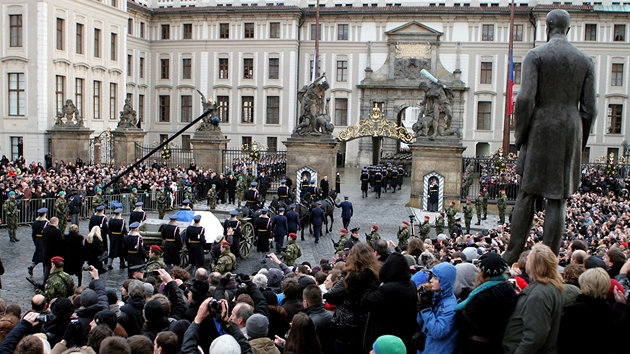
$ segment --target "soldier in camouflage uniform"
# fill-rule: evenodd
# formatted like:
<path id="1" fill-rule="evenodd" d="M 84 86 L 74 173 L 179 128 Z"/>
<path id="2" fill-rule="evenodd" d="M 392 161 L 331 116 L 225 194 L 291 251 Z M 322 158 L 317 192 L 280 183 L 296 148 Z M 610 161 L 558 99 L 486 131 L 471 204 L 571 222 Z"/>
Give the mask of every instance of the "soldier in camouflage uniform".
<path id="1" fill-rule="evenodd" d="M 167 270 L 167 266 L 161 259 L 162 249 L 157 245 L 150 245 L 149 258 L 147 262 L 146 267 L 145 278 L 152 275 L 152 272 L 156 270 L 161 269 Z"/>
<path id="2" fill-rule="evenodd" d="M 214 184 L 213 183 L 207 194 L 207 204 L 212 210 L 216 209 L 217 203 L 217 194 L 216 185 Z"/>
<path id="3" fill-rule="evenodd" d="M 59 223 L 58 227 L 62 234 L 65 233 L 66 228 L 67 224 L 68 213 L 67 206 L 67 202 L 65 198 L 65 192 L 61 190 L 58 194 L 58 198 L 55 202 L 54 208 L 55 212 L 55 216 L 59 219 Z"/>
<path id="4" fill-rule="evenodd" d="M 169 202 L 170 201 L 168 196 L 163 186 L 160 189 L 159 193 L 158 193 L 156 198 L 159 217 L 159 219 L 163 219 Z M 135 202 L 134 205 L 135 207 Z"/>
<path id="5" fill-rule="evenodd" d="M 15 197 L 15 192 L 11 191 L 9 194 L 9 199 L 5 202 L 3 206 L 3 210 L 6 216 L 6 221 L 11 242 L 20 241 L 16 237 L 16 233 L 18 226 L 19 216 L 18 218 L 19 213 L 18 206 L 17 208 L 18 203 Z"/>
<path id="6" fill-rule="evenodd" d="M 247 191 L 248 187 L 247 180 L 243 178 L 243 174 L 238 176 L 238 181 L 236 187 L 236 196 L 238 201 L 238 205 L 240 208 L 241 204 L 241 203 L 244 199 L 245 192 Z"/>
<path id="7" fill-rule="evenodd" d="M 488 193 L 487 187 L 484 187 L 483 189 L 482 200 L 483 216 L 483 220 L 486 220 L 487 218 L 487 212 L 488 200 L 490 196 L 489 191 Z"/>
<path id="8" fill-rule="evenodd" d="M 473 206 L 472 206 L 470 198 L 468 198 L 466 204 L 463 208 L 465 223 L 466 231 L 469 235 L 470 233 L 470 229 L 471 223 L 473 216 Z"/>
<path id="9" fill-rule="evenodd" d="M 381 239 L 380 235 L 378 232 L 378 225 L 374 224 L 373 224 L 371 228 L 371 232 L 368 236 L 366 232 L 366 239 L 369 245 L 374 249 L 375 247 L 376 242 Z"/>
<path id="10" fill-rule="evenodd" d="M 444 217 L 445 213 L 444 212 L 440 212 L 439 216 L 436 218 L 435 223 L 436 235 L 442 234 L 444 232 L 445 222 Z"/>
<path id="11" fill-rule="evenodd" d="M 217 260 L 213 263 L 212 267 L 213 271 L 223 274 L 234 271 L 236 268 L 236 258 L 230 251 L 230 242 L 223 240 L 225 241 L 221 241 L 221 253 Z"/>
<path id="12" fill-rule="evenodd" d="M 507 197 L 505 191 L 506 190 L 500 190 L 500 195 L 497 201 L 497 206 L 499 214 L 499 223 L 504 225 L 505 221 L 505 213 L 507 205 Z"/>
<path id="13" fill-rule="evenodd" d="M 398 247 L 402 248 L 407 246 L 408 245 L 408 241 L 410 237 L 409 222 L 403 220 L 401 229 L 399 231 L 397 236 L 398 240 Z"/>
<path id="14" fill-rule="evenodd" d="M 61 256 L 56 256 L 51 258 L 52 268 L 51 273 L 47 279 L 43 291 L 38 289 L 37 293 L 43 294 L 49 303 L 53 299 L 61 297 L 68 297 L 74 294 L 76 287 L 73 278 L 63 270 L 64 260 Z"/>
<path id="15" fill-rule="evenodd" d="M 133 210 L 135 208 L 135 204 L 139 201 L 139 197 L 137 192 L 137 188 L 132 188 L 132 190 L 129 198 L 129 210 Z"/>
<path id="16" fill-rule="evenodd" d="M 423 241 L 429 238 L 430 231 L 431 227 L 430 222 L 430 218 L 427 214 L 424 218 L 424 222 L 420 225 L 419 234 L 420 232 L 420 237 Z"/>
<path id="17" fill-rule="evenodd" d="M 455 224 L 455 218 L 457 213 L 457 209 L 455 208 L 456 202 L 452 201 L 450 206 L 446 211 L 447 218 L 448 222 L 448 226 L 449 234 L 453 228 Z"/>
<path id="18" fill-rule="evenodd" d="M 297 234 L 295 233 L 290 233 L 288 236 L 288 242 L 286 247 L 281 253 L 283 258 L 283 262 L 288 266 L 295 266 L 296 264 L 295 260 L 302 256 L 301 250 L 299 246 L 296 242 Z"/>
<path id="19" fill-rule="evenodd" d="M 477 216 L 478 222 L 474 225 L 480 225 L 481 218 L 482 212 L 482 207 L 483 193 L 480 191 L 478 196 L 475 202 L 475 208 Z"/>
<path id="20" fill-rule="evenodd" d="M 344 251 L 345 243 L 346 243 L 348 239 L 347 235 L 348 231 L 345 227 L 340 230 L 340 237 L 338 242 L 336 244 L 333 240 L 333 244 L 336 252 Z"/>
<path id="21" fill-rule="evenodd" d="M 187 187 L 186 192 L 185 192 L 183 197 L 184 199 L 188 199 L 190 201 L 189 205 L 191 209 L 194 209 L 194 205 L 195 199 L 194 195 L 192 191 L 192 187 L 188 186 L 190 187 Z"/>
<path id="22" fill-rule="evenodd" d="M 96 209 L 97 207 L 101 205 L 105 205 L 104 202 L 104 198 L 102 194 L 102 190 L 101 188 L 97 188 L 96 190 L 96 194 L 92 197 L 92 209 Z"/>

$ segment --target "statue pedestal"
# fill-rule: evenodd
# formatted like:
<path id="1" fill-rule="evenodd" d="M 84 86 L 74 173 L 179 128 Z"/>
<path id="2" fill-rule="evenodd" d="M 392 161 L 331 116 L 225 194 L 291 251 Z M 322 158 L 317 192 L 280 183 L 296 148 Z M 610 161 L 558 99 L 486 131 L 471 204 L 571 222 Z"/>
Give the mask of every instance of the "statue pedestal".
<path id="1" fill-rule="evenodd" d="M 458 139 L 430 140 L 426 138 L 418 138 L 413 144 L 409 145 L 412 152 L 412 167 L 411 190 L 410 199 L 406 206 L 423 209 L 426 209 L 429 197 L 428 192 L 428 183 L 431 178 L 437 178 L 439 185 L 439 203 L 438 211 L 444 210 L 454 200 L 458 205 L 461 197 L 462 173 L 462 154 L 465 148 Z"/>
<path id="2" fill-rule="evenodd" d="M 84 127 L 68 126 L 69 127 L 59 126 L 47 131 L 47 133 L 50 137 L 52 142 L 51 147 L 51 152 L 53 160 L 60 160 L 74 162 L 77 158 L 77 157 L 84 161 L 90 161 L 90 137 L 94 131 Z"/>
<path id="3" fill-rule="evenodd" d="M 114 153 L 116 165 L 121 166 L 133 164 L 135 161 L 135 149 L 136 143 L 143 145 L 146 132 L 138 128 L 118 128 L 112 131 L 115 143 Z"/>
<path id="4" fill-rule="evenodd" d="M 336 138 L 330 135 L 314 136 L 311 135 L 305 136 L 294 135 L 282 143 L 287 147 L 286 158 L 286 174 L 294 181 L 294 185 L 298 185 L 301 178 L 298 174 L 299 170 L 307 166 L 313 169 L 317 172 L 317 186 L 319 182 L 324 176 L 329 176 L 329 181 L 334 181 L 336 173 L 336 154 L 340 143 Z"/>
<path id="5" fill-rule="evenodd" d="M 227 144 L 231 140 L 226 138 L 218 131 L 197 131 L 190 141 L 193 147 L 193 154 L 196 165 L 205 170 L 210 168 L 220 173 L 223 165 L 223 151 L 227 148 Z"/>

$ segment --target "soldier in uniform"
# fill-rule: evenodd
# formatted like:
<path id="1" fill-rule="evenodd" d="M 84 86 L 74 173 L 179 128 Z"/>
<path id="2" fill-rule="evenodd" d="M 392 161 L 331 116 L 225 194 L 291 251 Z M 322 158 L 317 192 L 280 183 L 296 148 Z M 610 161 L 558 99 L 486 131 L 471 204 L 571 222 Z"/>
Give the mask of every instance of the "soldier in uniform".
<path id="1" fill-rule="evenodd" d="M 6 221 L 11 242 L 16 242 L 20 240 L 16 236 L 16 232 L 18 227 L 19 217 L 18 218 L 19 212 L 17 205 L 18 203 L 15 197 L 16 193 L 12 190 L 9 194 L 9 199 L 5 202 L 3 206 L 3 210 L 6 216 Z"/>
<path id="2" fill-rule="evenodd" d="M 403 180 L 405 172 L 403 166 L 404 165 L 399 165 L 398 168 L 398 176 L 397 181 L 398 189 L 400 190 L 403 183 Z"/>
<path id="3" fill-rule="evenodd" d="M 53 299 L 63 297 L 69 297 L 73 295 L 76 289 L 74 281 L 70 275 L 63 271 L 64 259 L 58 255 L 51 258 L 51 273 L 45 283 L 43 291 L 39 291 L 36 293 L 43 293 L 49 303 Z"/>
<path id="4" fill-rule="evenodd" d="M 159 192 L 156 197 L 158 213 L 159 215 L 159 219 L 163 219 L 169 202 L 169 198 L 163 186 L 161 186 Z"/>
<path id="5" fill-rule="evenodd" d="M 353 215 L 353 204 L 348 200 L 349 198 L 348 196 L 344 196 L 344 201 L 338 204 L 335 204 L 335 206 L 342 209 L 341 217 L 342 219 L 343 226 L 344 228 L 348 228 L 350 222 Z"/>
<path id="6" fill-rule="evenodd" d="M 424 218 L 424 222 L 420 225 L 419 234 L 420 232 L 420 237 L 423 241 L 429 238 L 430 230 L 431 229 L 430 222 L 430 218 L 427 214 Z"/>
<path id="7" fill-rule="evenodd" d="M 194 223 L 186 228 L 185 243 L 188 250 L 189 262 L 193 267 L 191 274 L 195 273 L 196 269 L 204 267 L 205 260 L 204 257 L 204 250 L 206 246 L 205 229 L 200 225 L 201 215 L 195 215 L 193 219 Z"/>
<path id="8" fill-rule="evenodd" d="M 174 266 L 179 266 L 180 262 L 180 252 L 183 246 L 179 227 L 177 224 L 177 214 L 170 215 L 170 222 L 162 226 L 161 232 L 161 236 L 164 242 L 164 262 L 170 269 Z"/>
<path id="9" fill-rule="evenodd" d="M 190 200 L 190 208 L 193 209 L 194 209 L 194 203 L 195 199 L 194 195 L 192 191 L 192 187 L 188 186 L 186 189 L 186 191 L 184 194 L 183 198 L 186 199 Z"/>
<path id="10" fill-rule="evenodd" d="M 270 239 L 272 238 L 271 229 L 271 221 L 267 214 L 268 210 L 267 208 L 263 208 L 259 217 L 255 220 L 256 238 L 256 242 L 257 250 L 261 256 L 261 262 L 266 264 L 266 255 L 265 253 L 269 252 L 270 244 Z"/>
<path id="11" fill-rule="evenodd" d="M 444 232 L 445 222 L 444 217 L 445 213 L 444 212 L 440 212 L 439 216 L 436 218 L 435 223 L 436 235 L 442 234 Z"/>
<path id="12" fill-rule="evenodd" d="M 247 189 L 247 183 L 245 179 L 244 180 L 243 175 L 239 175 L 238 177 L 238 181 L 236 185 L 236 195 L 238 202 L 238 207 L 240 207 L 242 202 L 243 202 L 245 193 Z"/>
<path id="13" fill-rule="evenodd" d="M 468 234 L 470 234 L 470 229 L 471 223 L 473 216 L 473 206 L 472 206 L 470 198 L 467 198 L 466 204 L 464 205 L 463 209 L 465 222 L 466 232 Z"/>
<path id="14" fill-rule="evenodd" d="M 360 242 L 359 239 L 359 234 L 360 228 L 354 228 L 351 230 L 351 236 L 346 242 L 343 249 L 348 251 L 356 244 Z"/>
<path id="15" fill-rule="evenodd" d="M 477 222 L 475 225 L 480 225 L 481 218 L 482 212 L 482 205 L 483 193 L 480 191 L 478 196 L 475 201 L 475 208 L 477 216 L 478 221 Z"/>
<path id="16" fill-rule="evenodd" d="M 263 207 L 266 200 L 266 196 L 270 183 L 269 177 L 266 174 L 264 169 L 260 171 L 260 175 L 257 179 L 259 192 L 262 199 L 261 201 Z"/>
<path id="17" fill-rule="evenodd" d="M 376 193 L 376 197 L 377 199 L 381 197 L 382 185 L 383 176 L 379 168 L 375 170 L 374 179 L 374 190 Z"/>
<path id="18" fill-rule="evenodd" d="M 295 260 L 302 256 L 301 248 L 299 246 L 296 242 L 297 234 L 295 233 L 289 233 L 288 238 L 288 243 L 285 249 L 280 253 L 283 258 L 283 262 L 288 266 L 295 266 L 296 264 Z"/>
<path id="19" fill-rule="evenodd" d="M 369 180 L 369 184 L 370 188 L 374 188 L 374 178 L 376 171 L 376 170 L 375 166 L 371 165 L 368 168 Z"/>
<path id="20" fill-rule="evenodd" d="M 378 232 L 378 225 L 374 224 L 371 227 L 371 231 L 369 235 L 366 232 L 366 240 L 370 246 L 374 249 L 375 247 L 376 242 L 381 239 L 380 235 Z"/>
<path id="21" fill-rule="evenodd" d="M 500 191 L 500 195 L 497 201 L 497 206 L 499 214 L 499 224 L 504 224 L 505 222 L 505 213 L 507 205 L 507 197 L 504 189 L 503 189 L 501 190 Z"/>
<path id="22" fill-rule="evenodd" d="M 408 245 L 408 241 L 410 237 L 409 222 L 405 221 L 403 221 L 400 229 L 397 236 L 398 240 L 398 247 L 402 249 L 402 248 L 407 246 Z"/>
<path id="23" fill-rule="evenodd" d="M 327 218 L 323 209 L 322 208 L 322 201 L 317 201 L 315 207 L 311 210 L 311 214 L 310 219 L 312 225 L 315 238 L 315 243 L 319 243 L 319 239 L 322 234 L 322 228 Z"/>
<path id="24" fill-rule="evenodd" d="M 137 221 L 137 222 L 141 223 L 145 221 L 146 219 L 146 213 L 143 209 L 143 202 L 137 202 L 135 205 L 135 209 L 130 213 L 129 220 L 129 224 L 130 224 Z"/>
<path id="25" fill-rule="evenodd" d="M 289 207 L 290 210 L 286 213 L 287 222 L 288 228 L 288 233 L 296 233 L 300 230 L 301 226 L 299 213 L 296 212 L 296 204 L 291 204 Z M 302 241 L 304 241 L 303 235 L 302 237 Z"/>
<path id="26" fill-rule="evenodd" d="M 340 192 L 340 188 L 341 180 L 339 172 L 336 173 L 335 182 L 335 189 L 337 194 L 341 193 Z"/>
<path id="27" fill-rule="evenodd" d="M 32 238 L 35 248 L 32 258 L 32 262 L 28 269 L 29 276 L 33 276 L 33 270 L 36 265 L 40 263 L 44 262 L 44 251 L 43 230 L 50 224 L 46 217 L 48 209 L 46 208 L 42 208 L 37 211 L 38 216 L 32 225 Z"/>
<path id="28" fill-rule="evenodd" d="M 386 192 L 388 191 L 391 183 L 392 175 L 392 170 L 391 165 L 387 164 L 387 165 L 383 173 L 384 179 L 384 184 L 383 186 Z"/>
<path id="29" fill-rule="evenodd" d="M 483 189 L 482 200 L 483 216 L 483 220 L 486 220 L 487 218 L 487 212 L 488 200 L 490 196 L 490 195 L 486 186 Z"/>
<path id="30" fill-rule="evenodd" d="M 223 240 L 220 244 L 220 248 L 221 252 L 219 257 L 212 265 L 212 270 L 221 274 L 234 271 L 236 268 L 236 259 L 235 255 L 230 252 L 231 245 L 229 241 Z"/>
<path id="31" fill-rule="evenodd" d="M 104 251 L 108 253 L 108 246 L 109 248 L 108 239 L 109 231 L 108 222 L 108 218 L 104 215 L 104 211 L 105 207 L 101 205 L 96 208 L 96 213 L 90 217 L 89 226 L 88 230 L 92 230 L 93 226 L 99 226 L 101 230 L 101 235 L 103 243 Z"/>
<path id="32" fill-rule="evenodd" d="M 396 193 L 397 186 L 398 180 L 398 171 L 396 167 L 394 165 L 391 170 L 391 176 L 390 185 L 393 191 L 392 192 L 392 193 Z"/>
<path id="33" fill-rule="evenodd" d="M 217 203 L 217 193 L 216 184 L 212 184 L 210 189 L 208 190 L 207 197 L 207 204 L 212 210 L 216 209 Z"/>
<path id="34" fill-rule="evenodd" d="M 108 267 L 109 270 L 113 269 L 113 262 L 115 258 L 119 258 L 119 263 L 120 269 L 126 269 L 125 259 L 123 252 L 123 241 L 128 232 L 127 230 L 127 226 L 122 216 L 123 208 L 118 208 L 114 210 L 114 216 L 109 220 L 108 225 L 110 236 L 110 241 Z"/>
<path id="35" fill-rule="evenodd" d="M 96 193 L 92 198 L 92 206 L 94 209 L 99 206 L 102 205 L 104 205 L 104 198 L 102 194 L 102 190 L 100 187 L 96 189 Z"/>
<path id="36" fill-rule="evenodd" d="M 67 202 L 65 198 L 65 192 L 61 190 L 58 194 L 58 198 L 56 199 L 54 207 L 55 215 L 59 220 L 59 227 L 63 234 L 64 233 L 67 225 L 67 219 L 68 213 Z"/>
<path id="37" fill-rule="evenodd" d="M 309 185 L 309 181 L 307 176 L 305 172 L 304 174 L 303 172 L 302 177 L 300 184 L 300 199 L 303 199 L 305 195 L 307 192 L 306 191 Z"/>
<path id="38" fill-rule="evenodd" d="M 449 232 L 451 231 L 455 223 L 455 218 L 457 213 L 457 209 L 455 208 L 456 202 L 452 201 L 450 206 L 449 207 L 446 211 L 447 218 L 448 222 L 448 228 Z"/>
<path id="39" fill-rule="evenodd" d="M 345 245 L 348 239 L 347 234 L 348 234 L 348 230 L 346 228 L 342 228 L 340 231 L 340 237 L 337 243 L 334 242 L 334 240 L 332 241 L 335 249 L 335 252 L 339 252 L 344 250 Z"/>
<path id="40" fill-rule="evenodd" d="M 438 210 L 439 202 L 439 187 L 438 182 L 436 178 L 432 178 L 428 189 L 429 195 L 428 206 L 428 210 L 431 212 L 435 212 Z"/>
<path id="41" fill-rule="evenodd" d="M 149 260 L 147 261 L 146 268 L 145 277 L 151 275 L 153 271 L 160 269 L 168 270 L 166 264 L 161 260 L 162 250 L 159 245 L 151 245 L 149 253 Z"/>
<path id="42" fill-rule="evenodd" d="M 454 237 L 455 238 L 463 235 L 463 231 L 461 225 L 461 218 L 457 218 L 453 227 L 450 231 L 450 237 Z"/>
<path id="43" fill-rule="evenodd" d="M 368 185 L 370 177 L 367 169 L 365 168 L 364 168 L 361 173 L 360 177 L 361 185 L 362 198 L 368 197 Z"/>
<path id="44" fill-rule="evenodd" d="M 128 271 L 128 277 L 131 278 L 133 277 L 133 272 L 132 267 L 136 268 L 141 265 L 144 266 L 147 256 L 146 251 L 143 244 L 143 239 L 138 230 L 141 223 L 135 222 L 129 225 L 130 230 L 129 234 L 124 237 L 123 242 L 123 249 L 127 259 Z"/>
<path id="45" fill-rule="evenodd" d="M 279 203 L 283 203 L 287 205 L 288 205 L 293 202 L 293 197 L 292 192 L 288 186 L 286 184 L 286 179 L 282 179 L 284 180 L 281 180 L 281 184 L 278 188 L 277 190 L 278 200 Z"/>
<path id="46" fill-rule="evenodd" d="M 178 211 L 174 214 L 178 217 L 177 218 L 176 220 L 184 222 L 193 222 L 194 212 L 189 206 L 189 201 L 190 200 L 186 199 L 182 201 L 182 205 Z"/>
<path id="47" fill-rule="evenodd" d="M 312 201 L 316 201 L 321 199 L 322 197 L 320 191 L 315 184 L 316 180 L 311 178 L 309 186 L 306 189 L 306 193 L 311 195 L 312 199 Z"/>
<path id="48" fill-rule="evenodd" d="M 252 211 L 258 210 L 261 207 L 259 207 L 261 200 L 260 196 L 257 189 L 258 183 L 256 182 L 251 182 L 250 187 L 251 185 L 250 189 L 247 190 L 245 194 L 245 205 L 249 207 Z"/>
<path id="49" fill-rule="evenodd" d="M 284 243 L 284 238 L 287 234 L 288 226 L 288 222 L 286 216 L 284 215 L 285 211 L 285 207 L 280 207 L 278 210 L 278 215 L 274 216 L 272 223 L 273 232 L 275 243 L 276 252 L 280 252 Z"/>
<path id="50" fill-rule="evenodd" d="M 239 213 L 238 210 L 230 210 L 230 218 L 225 220 L 223 224 L 224 230 L 224 235 L 227 241 L 230 242 L 230 250 L 232 254 L 236 257 L 243 259 L 240 253 L 240 241 L 242 236 L 242 232 L 241 223 L 237 217 Z M 228 231 L 231 227 L 232 231 L 230 236 Z"/>
<path id="51" fill-rule="evenodd" d="M 131 209 L 135 208 L 136 203 L 139 201 L 139 197 L 137 192 L 137 188 L 132 188 L 132 190 L 129 198 L 129 209 Z"/>

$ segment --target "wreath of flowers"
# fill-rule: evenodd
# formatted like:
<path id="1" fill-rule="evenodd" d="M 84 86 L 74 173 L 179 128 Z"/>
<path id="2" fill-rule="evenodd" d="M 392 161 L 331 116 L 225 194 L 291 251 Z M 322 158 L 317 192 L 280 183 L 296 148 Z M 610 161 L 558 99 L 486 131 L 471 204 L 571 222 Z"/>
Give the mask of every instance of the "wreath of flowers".
<path id="1" fill-rule="evenodd" d="M 617 168 L 614 162 L 610 162 L 606 164 L 605 170 L 605 174 L 608 176 L 614 176 L 617 172 Z"/>
<path id="2" fill-rule="evenodd" d="M 260 159 L 260 152 L 256 150 L 251 150 L 249 154 L 250 160 L 255 161 L 253 162 L 258 162 Z"/>
<path id="3" fill-rule="evenodd" d="M 169 148 L 165 146 L 162 150 L 161 153 L 161 155 L 162 159 L 167 160 L 169 160 L 171 157 L 171 152 L 170 148 Z"/>
<path id="4" fill-rule="evenodd" d="M 505 171 L 506 167 L 506 164 L 504 160 L 503 159 L 499 159 L 494 162 L 494 166 L 497 171 L 497 172 L 501 173 Z"/>

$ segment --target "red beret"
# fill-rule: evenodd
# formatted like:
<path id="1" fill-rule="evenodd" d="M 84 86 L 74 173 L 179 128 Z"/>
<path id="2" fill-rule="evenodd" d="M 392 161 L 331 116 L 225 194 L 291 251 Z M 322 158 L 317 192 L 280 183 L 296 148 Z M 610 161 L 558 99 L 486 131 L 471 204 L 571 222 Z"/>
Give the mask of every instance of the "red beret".
<path id="1" fill-rule="evenodd" d="M 405 225 L 409 225 L 409 223 L 410 222 L 406 221 L 401 222 Z"/>
<path id="2" fill-rule="evenodd" d="M 156 245 L 151 245 L 150 248 L 151 251 L 157 251 L 162 252 L 162 248 L 161 250 L 160 246 Z"/>
<path id="3" fill-rule="evenodd" d="M 453 201 L 452 200 L 451 205 L 455 205 L 456 203 L 457 202 Z"/>
<path id="4" fill-rule="evenodd" d="M 230 246 L 231 245 L 230 242 L 229 242 L 225 240 L 224 240 L 219 243 L 222 245 L 226 245 Z"/>
<path id="5" fill-rule="evenodd" d="M 295 233 L 289 233 L 288 237 L 293 238 L 297 238 L 297 234 Z"/>
<path id="6" fill-rule="evenodd" d="M 425 219 L 430 219 L 430 216 L 429 215 L 425 215 L 424 218 Z"/>
<path id="7" fill-rule="evenodd" d="M 345 228 L 343 228 L 339 231 L 342 233 L 348 233 L 348 230 Z"/>
<path id="8" fill-rule="evenodd" d="M 446 214 L 444 212 L 440 212 L 440 215 L 443 216 Z"/>
<path id="9" fill-rule="evenodd" d="M 373 229 L 378 230 L 378 225 L 374 224 L 373 223 L 372 228 L 375 228 Z"/>
<path id="10" fill-rule="evenodd" d="M 64 258 L 63 258 L 59 256 L 55 256 L 51 258 L 51 261 L 54 262 L 64 262 Z"/>

